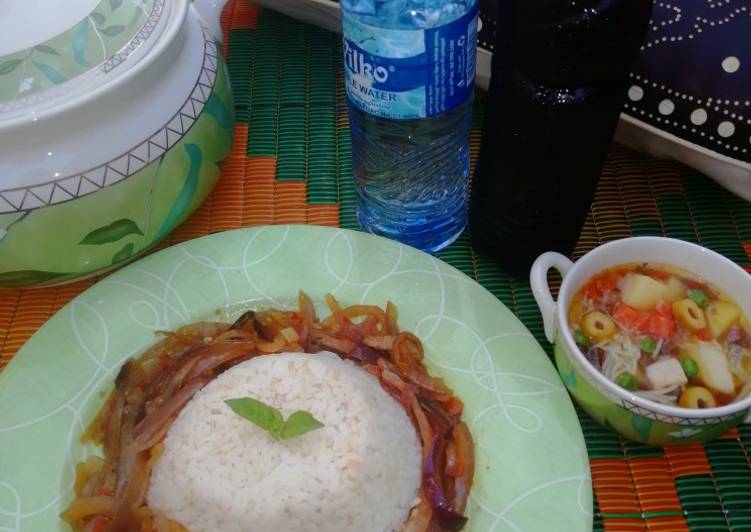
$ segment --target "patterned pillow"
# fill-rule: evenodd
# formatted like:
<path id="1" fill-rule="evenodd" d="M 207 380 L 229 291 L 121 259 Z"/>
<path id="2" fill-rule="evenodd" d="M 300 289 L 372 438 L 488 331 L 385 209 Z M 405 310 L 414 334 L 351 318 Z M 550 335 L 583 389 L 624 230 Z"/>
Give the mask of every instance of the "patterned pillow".
<path id="1" fill-rule="evenodd" d="M 625 110 L 631 115 L 694 143 L 705 146 L 724 155 L 751 163 L 751 39 L 747 36 L 751 30 L 751 3 L 727 0 L 700 2 L 693 0 L 679 0 L 671 4 L 658 2 L 654 9 L 651 27 L 634 70 Z"/>
<path id="2" fill-rule="evenodd" d="M 620 142 L 658 157 L 674 158 L 705 173 L 733 192 L 751 201 L 751 0 L 655 0 L 651 23 L 639 57 L 632 73 L 616 138 Z M 339 6 L 335 0 L 257 0 L 257 2 L 334 31 L 339 31 Z M 503 3 L 496 0 L 480 0 L 481 13 L 478 40 L 477 85 L 484 88 L 488 86 L 496 20 Z"/>
<path id="3" fill-rule="evenodd" d="M 628 89 L 618 138 L 633 146 L 658 155 L 670 156 L 701 170 L 746 199 L 751 200 L 751 0 L 673 0 L 655 2 L 651 24 L 639 57 L 631 75 L 631 84 Z"/>

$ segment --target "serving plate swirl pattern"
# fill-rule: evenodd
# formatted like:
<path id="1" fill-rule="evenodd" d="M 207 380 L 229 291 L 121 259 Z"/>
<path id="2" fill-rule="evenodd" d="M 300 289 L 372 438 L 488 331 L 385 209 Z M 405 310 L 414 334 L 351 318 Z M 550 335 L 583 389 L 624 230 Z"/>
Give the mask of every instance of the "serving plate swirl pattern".
<path id="1" fill-rule="evenodd" d="M 401 326 L 423 338 L 430 372 L 445 379 L 465 403 L 465 416 L 476 442 L 476 476 L 468 507 L 468 531 L 591 530 L 592 495 L 586 449 L 574 409 L 548 357 L 527 330 L 505 306 L 472 279 L 435 258 L 399 244 L 359 232 L 308 226 L 274 226 L 221 233 L 182 244 L 145 258 L 108 277 L 77 297 L 38 331 L 0 375 L 0 529 L 6 531 L 67 530 L 57 515 L 72 498 L 73 466 L 94 449 L 79 445 L 77 438 L 101 404 L 122 362 L 155 341 L 155 330 L 168 330 L 199 319 L 231 319 L 244 308 L 295 307 L 298 288 L 306 291 L 318 303 L 330 291 L 344 304 L 395 302 Z"/>

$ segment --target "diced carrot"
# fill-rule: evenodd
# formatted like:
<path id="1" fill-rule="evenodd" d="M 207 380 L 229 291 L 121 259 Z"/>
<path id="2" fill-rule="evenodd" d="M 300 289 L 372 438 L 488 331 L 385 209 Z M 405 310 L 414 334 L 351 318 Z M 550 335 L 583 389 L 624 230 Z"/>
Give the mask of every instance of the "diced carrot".
<path id="1" fill-rule="evenodd" d="M 661 300 L 656 303 L 655 309 L 656 313 L 664 317 L 672 319 L 673 315 L 672 310 L 672 306 L 665 301 Z"/>
<path id="2" fill-rule="evenodd" d="M 640 311 L 620 302 L 616 304 L 613 310 L 613 317 L 622 325 L 636 332 L 643 332 L 650 318 L 650 313 L 644 311 Z"/>
<path id="3" fill-rule="evenodd" d="M 704 341 L 708 341 L 712 338 L 711 337 L 709 330 L 705 328 L 696 332 L 695 334 L 698 339 Z"/>
<path id="4" fill-rule="evenodd" d="M 675 332 L 675 323 L 672 317 L 666 317 L 656 312 L 650 316 L 646 326 L 645 332 L 663 338 L 669 338 Z"/>
<path id="5" fill-rule="evenodd" d="M 582 291 L 585 299 L 593 300 L 599 297 L 599 293 L 595 282 L 590 282 L 583 287 Z"/>
<path id="6" fill-rule="evenodd" d="M 606 292 L 611 291 L 616 287 L 617 281 L 612 275 L 608 277 L 599 279 L 595 283 L 595 285 L 600 294 L 604 294 Z"/>
<path id="7" fill-rule="evenodd" d="M 621 272 L 616 272 L 596 277 L 590 280 L 583 288 L 583 294 L 585 298 L 595 301 L 600 299 L 605 293 L 615 290 L 619 281 L 623 276 Z"/>

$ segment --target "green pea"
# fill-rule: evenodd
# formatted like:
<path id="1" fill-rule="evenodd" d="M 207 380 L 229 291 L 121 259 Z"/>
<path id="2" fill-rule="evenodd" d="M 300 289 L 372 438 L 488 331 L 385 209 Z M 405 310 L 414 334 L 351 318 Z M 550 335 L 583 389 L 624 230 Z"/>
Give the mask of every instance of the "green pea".
<path id="1" fill-rule="evenodd" d="M 683 357 L 680 361 L 682 367 L 687 377 L 691 378 L 695 377 L 698 373 L 698 366 L 694 359 L 687 357 Z"/>
<path id="2" fill-rule="evenodd" d="M 582 331 L 578 329 L 574 331 L 574 338 L 576 343 L 580 346 L 584 348 L 588 348 L 591 344 L 589 337 L 585 335 Z"/>
<path id="3" fill-rule="evenodd" d="M 642 351 L 649 353 L 653 353 L 657 345 L 655 340 L 651 337 L 647 336 L 639 342 L 639 346 Z"/>
<path id="4" fill-rule="evenodd" d="M 621 387 L 630 391 L 636 390 L 637 386 L 635 377 L 631 374 L 627 372 L 622 372 L 615 380 L 615 384 Z"/>
<path id="5" fill-rule="evenodd" d="M 706 295 L 702 290 L 698 289 L 692 289 L 687 291 L 687 296 L 696 303 L 699 307 L 703 308 L 709 303 L 708 299 Z"/>

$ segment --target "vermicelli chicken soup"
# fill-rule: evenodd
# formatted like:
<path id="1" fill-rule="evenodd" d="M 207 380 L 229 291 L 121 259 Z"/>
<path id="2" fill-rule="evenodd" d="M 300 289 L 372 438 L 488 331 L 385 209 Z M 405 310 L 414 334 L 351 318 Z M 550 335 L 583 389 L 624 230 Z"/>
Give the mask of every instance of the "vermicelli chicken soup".
<path id="1" fill-rule="evenodd" d="M 666 405 L 690 408 L 710 408 L 724 405 L 748 396 L 751 391 L 751 340 L 749 322 L 738 304 L 711 284 L 686 271 L 670 265 L 651 263 L 631 263 L 608 268 L 591 277 L 576 293 L 568 309 L 568 320 L 575 342 L 590 363 L 611 381 L 641 397 Z"/>

